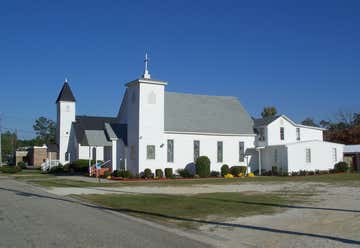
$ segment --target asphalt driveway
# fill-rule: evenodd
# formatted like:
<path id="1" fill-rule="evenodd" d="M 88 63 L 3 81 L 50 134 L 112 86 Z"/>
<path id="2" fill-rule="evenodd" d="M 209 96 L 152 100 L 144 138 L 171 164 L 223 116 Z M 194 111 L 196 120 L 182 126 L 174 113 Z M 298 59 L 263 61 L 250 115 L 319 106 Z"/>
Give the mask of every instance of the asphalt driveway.
<path id="1" fill-rule="evenodd" d="M 50 194 L 21 182 L 16 181 L 0 176 L 0 247 L 113 247 L 157 247 L 208 247 L 210 246 L 183 235 L 179 232 L 169 231 L 163 228 L 116 214 L 106 210 L 93 206 L 77 202 L 70 198 L 62 197 Z"/>

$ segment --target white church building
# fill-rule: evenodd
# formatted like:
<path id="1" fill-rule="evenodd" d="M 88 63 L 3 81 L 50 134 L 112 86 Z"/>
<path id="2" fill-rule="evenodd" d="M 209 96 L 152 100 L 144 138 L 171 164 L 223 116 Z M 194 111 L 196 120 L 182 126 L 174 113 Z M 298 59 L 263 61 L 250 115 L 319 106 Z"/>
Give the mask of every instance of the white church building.
<path id="1" fill-rule="evenodd" d="M 126 90 L 116 117 L 82 116 L 76 116 L 76 100 L 66 80 L 56 101 L 57 107 L 57 127 L 56 138 L 60 163 L 64 164 L 80 159 L 108 161 L 113 170 L 126 169 L 137 175 L 149 167 L 154 173 L 155 169 L 173 168 L 174 172 L 179 168 L 192 167 L 196 158 L 203 155 L 208 156 L 211 162 L 211 170 L 220 171 L 222 164 L 235 165 L 247 165 L 251 171 L 260 170 L 271 170 L 272 166 L 276 166 L 283 171 L 288 172 L 302 170 L 324 170 L 333 168 L 335 163 L 343 160 L 343 145 L 323 141 L 323 133 L 324 129 L 296 124 L 285 115 L 260 119 L 252 119 L 236 97 L 199 95 L 167 92 L 165 88 L 168 82 L 152 79 L 148 71 L 146 57 L 144 74 L 139 78 L 125 84 Z"/>

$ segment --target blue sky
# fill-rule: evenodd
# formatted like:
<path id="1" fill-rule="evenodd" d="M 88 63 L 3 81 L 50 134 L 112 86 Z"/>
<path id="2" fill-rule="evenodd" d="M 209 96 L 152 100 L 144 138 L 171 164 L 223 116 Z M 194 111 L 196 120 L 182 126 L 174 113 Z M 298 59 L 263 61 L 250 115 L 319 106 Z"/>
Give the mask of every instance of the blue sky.
<path id="1" fill-rule="evenodd" d="M 150 56 L 150 72 L 153 78 L 169 81 L 168 91 L 216 95 L 230 95 L 238 97 L 251 115 L 258 116 L 264 106 L 272 105 L 277 107 L 278 111 L 298 121 L 311 116 L 318 120 L 331 118 L 339 110 L 360 111 L 360 1 L 242 1 L 37 1 L 13 1 L 1 1 L 0 15 L 0 109 L 5 127 L 19 130 L 19 136 L 26 139 L 32 136 L 32 124 L 37 117 L 45 116 L 56 120 L 55 100 L 66 76 L 77 99 L 77 114 L 114 116 L 117 112 L 124 92 L 124 83 L 140 76 L 143 70 L 143 57 L 146 50 Z"/>

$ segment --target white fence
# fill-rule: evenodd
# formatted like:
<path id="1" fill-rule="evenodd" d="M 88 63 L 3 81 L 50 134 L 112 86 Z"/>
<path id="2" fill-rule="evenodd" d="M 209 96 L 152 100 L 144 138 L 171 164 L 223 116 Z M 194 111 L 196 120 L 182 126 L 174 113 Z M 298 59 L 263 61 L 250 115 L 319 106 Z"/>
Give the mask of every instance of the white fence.
<path id="1" fill-rule="evenodd" d="M 60 164 L 59 160 L 51 160 L 47 159 L 42 165 L 41 163 L 41 169 L 43 172 L 47 172 L 51 170 L 50 169 L 59 165 Z"/>

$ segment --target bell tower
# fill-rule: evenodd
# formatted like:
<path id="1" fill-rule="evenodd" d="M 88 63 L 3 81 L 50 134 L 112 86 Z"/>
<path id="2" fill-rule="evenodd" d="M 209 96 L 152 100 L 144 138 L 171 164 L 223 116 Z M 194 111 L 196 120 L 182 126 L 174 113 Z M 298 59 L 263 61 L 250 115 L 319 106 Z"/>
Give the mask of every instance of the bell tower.
<path id="1" fill-rule="evenodd" d="M 65 79 L 63 86 L 56 101 L 57 109 L 57 117 L 56 138 L 56 142 L 59 148 L 59 159 L 60 163 L 65 164 L 69 162 L 69 154 L 70 144 L 69 146 L 70 140 L 71 130 L 72 124 L 75 120 L 76 108 L 76 101 L 74 96 L 68 83 L 67 79 Z"/>

